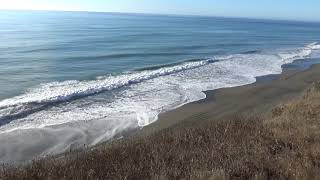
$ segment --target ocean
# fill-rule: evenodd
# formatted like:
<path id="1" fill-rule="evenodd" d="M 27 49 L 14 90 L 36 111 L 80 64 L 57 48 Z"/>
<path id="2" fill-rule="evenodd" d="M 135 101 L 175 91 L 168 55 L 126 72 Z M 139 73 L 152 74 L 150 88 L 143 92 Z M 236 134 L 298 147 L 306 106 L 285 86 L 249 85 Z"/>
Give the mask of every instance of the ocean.
<path id="1" fill-rule="evenodd" d="M 157 120 L 159 114 L 169 111 L 188 103 L 200 100 L 205 98 L 204 91 L 250 84 L 256 82 L 256 77 L 282 73 L 282 66 L 294 65 L 298 67 L 305 67 L 319 62 L 320 52 L 320 23 L 276 20 L 190 16 L 157 15 L 113 13 L 67 12 L 24 11 L 0 11 L 0 158 L 0 162 L 18 161 L 58 153 L 85 145 L 89 147 L 119 136 L 123 133 L 132 129 L 142 128 Z"/>

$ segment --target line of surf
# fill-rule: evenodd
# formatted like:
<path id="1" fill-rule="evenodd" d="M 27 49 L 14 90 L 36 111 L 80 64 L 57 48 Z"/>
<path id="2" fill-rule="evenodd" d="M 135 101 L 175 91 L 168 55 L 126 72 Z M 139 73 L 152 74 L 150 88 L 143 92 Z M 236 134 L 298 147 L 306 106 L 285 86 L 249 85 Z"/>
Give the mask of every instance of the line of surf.
<path id="1" fill-rule="evenodd" d="M 220 61 L 231 59 L 237 55 L 230 55 L 228 56 L 221 56 L 208 59 L 193 61 L 189 61 L 179 64 L 165 65 L 142 70 L 125 74 L 104 77 L 100 77 L 99 79 L 88 81 L 80 81 L 72 80 L 74 81 L 55 82 L 44 84 L 37 88 L 32 89 L 22 95 L 0 101 L 0 119 L 13 115 L 19 114 L 25 111 L 27 109 L 23 105 L 30 104 L 45 104 L 50 103 L 63 102 L 78 98 L 84 97 L 107 91 L 108 91 L 138 83 L 148 80 L 196 68 Z M 278 53 L 277 56 L 282 59 L 286 64 L 296 59 L 304 58 L 310 55 L 313 50 L 320 49 L 320 45 L 315 42 L 304 47 L 293 50 Z"/>
<path id="2" fill-rule="evenodd" d="M 186 63 L 174 66 L 161 68 L 154 70 L 148 70 L 144 71 L 105 77 L 99 77 L 99 79 L 90 81 L 76 81 L 76 80 L 60 82 L 54 82 L 41 85 L 39 88 L 32 89 L 25 93 L 25 94 L 8 99 L 6 99 L 0 102 L 0 109 L 5 108 L 9 106 L 14 106 L 19 104 L 34 103 L 43 103 L 65 101 L 75 98 L 80 97 L 92 95 L 98 93 L 115 89 L 128 85 L 144 81 L 162 76 L 168 75 L 190 69 L 196 68 L 211 63 L 216 62 L 212 59 L 207 59 L 202 61 Z"/>

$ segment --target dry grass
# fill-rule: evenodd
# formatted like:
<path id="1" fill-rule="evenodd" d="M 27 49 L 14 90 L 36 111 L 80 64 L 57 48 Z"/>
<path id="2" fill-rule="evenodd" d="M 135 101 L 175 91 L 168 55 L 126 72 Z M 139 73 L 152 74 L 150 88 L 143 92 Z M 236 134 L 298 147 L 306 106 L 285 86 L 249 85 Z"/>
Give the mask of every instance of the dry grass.
<path id="1" fill-rule="evenodd" d="M 320 177 L 320 84 L 316 83 L 307 90 L 304 96 L 287 104 L 274 108 L 270 118 L 252 117 L 238 117 L 217 121 L 208 121 L 196 124 L 196 120 L 192 123 L 186 123 L 157 133 L 149 137 L 124 140 L 112 144 L 102 148 L 77 152 L 59 159 L 52 158 L 34 162 L 24 167 L 3 167 L 0 171 L 0 179 L 109 179 L 316 179 Z"/>

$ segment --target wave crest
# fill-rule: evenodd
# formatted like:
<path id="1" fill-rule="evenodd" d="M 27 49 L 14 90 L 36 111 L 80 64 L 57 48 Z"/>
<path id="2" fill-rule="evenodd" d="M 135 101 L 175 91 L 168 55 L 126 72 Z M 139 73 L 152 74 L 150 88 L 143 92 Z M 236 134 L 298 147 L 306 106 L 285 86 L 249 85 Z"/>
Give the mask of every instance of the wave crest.
<path id="1" fill-rule="evenodd" d="M 114 90 L 123 87 L 166 76 L 188 71 L 212 64 L 224 62 L 223 67 L 217 66 L 216 68 L 228 69 L 230 65 L 236 63 L 232 68 L 237 68 L 249 71 L 244 73 L 249 73 L 247 78 L 255 77 L 260 75 L 259 71 L 263 71 L 266 62 L 259 60 L 255 61 L 255 59 L 263 59 L 270 58 L 270 59 L 276 68 L 281 68 L 281 65 L 292 62 L 297 59 L 308 57 L 313 52 L 311 51 L 320 49 L 320 45 L 317 43 L 311 43 L 304 47 L 288 51 L 283 51 L 276 54 L 264 54 L 260 51 L 250 51 L 250 53 L 239 54 L 224 56 L 218 56 L 208 59 L 200 59 L 167 65 L 157 66 L 142 69 L 129 73 L 104 77 L 100 77 L 95 80 L 87 81 L 74 81 L 55 82 L 44 84 L 36 88 L 30 90 L 24 94 L 8 99 L 6 99 L 0 102 L 0 126 L 9 123 L 14 120 L 24 117 L 36 112 L 41 111 L 48 106 L 54 103 L 60 103 L 83 97 L 94 95 L 102 92 Z M 271 69 L 264 73 L 279 73 Z M 185 77 L 189 79 L 193 77 Z"/>

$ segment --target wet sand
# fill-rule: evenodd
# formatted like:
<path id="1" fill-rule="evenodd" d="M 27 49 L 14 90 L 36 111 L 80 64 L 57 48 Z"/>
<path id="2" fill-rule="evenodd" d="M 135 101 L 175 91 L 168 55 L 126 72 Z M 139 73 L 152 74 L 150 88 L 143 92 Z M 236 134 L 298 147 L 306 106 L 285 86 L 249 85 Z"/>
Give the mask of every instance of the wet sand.
<path id="1" fill-rule="evenodd" d="M 166 113 L 161 114 L 158 121 L 142 129 L 143 130 L 136 134 L 144 136 L 158 131 L 164 129 L 187 122 L 199 123 L 206 120 L 221 120 L 229 116 L 242 115 L 248 115 L 263 114 L 268 115 L 267 113 L 271 108 L 280 103 L 284 103 L 295 97 L 300 96 L 304 89 L 313 82 L 320 80 L 320 65 L 318 64 L 304 70 L 293 70 L 289 68 L 284 68 L 284 72 L 280 75 L 273 75 L 265 77 L 260 77 L 256 83 L 239 87 L 220 89 L 206 92 L 207 98 L 203 100 L 185 105 L 179 108 Z"/>
<path id="2" fill-rule="evenodd" d="M 302 70 L 285 68 L 284 73 L 280 75 L 273 75 L 264 77 L 260 77 L 256 83 L 239 87 L 221 89 L 205 92 L 208 98 L 185 105 L 177 109 L 161 114 L 158 120 L 154 123 L 141 129 L 132 129 L 128 128 L 128 131 L 119 133 L 118 137 L 145 137 L 161 130 L 176 126 L 183 126 L 185 122 L 200 123 L 204 121 L 221 120 L 227 117 L 242 114 L 246 114 L 253 115 L 268 112 L 271 108 L 280 103 L 284 103 L 292 98 L 300 95 L 308 85 L 320 79 L 320 65 L 315 65 L 308 69 Z M 26 131 L 23 135 L 18 133 L 12 133 L 5 136 L 1 136 L 0 142 L 3 142 L 0 147 L 0 155 L 1 163 L 17 163 L 27 161 L 36 157 L 42 157 L 49 153 L 50 154 L 60 153 L 83 147 L 89 144 L 97 134 L 103 134 L 104 130 L 110 128 L 106 122 L 102 120 L 101 121 L 72 123 L 70 126 L 62 127 L 50 127 L 35 131 L 35 130 Z M 103 146 L 107 146 L 108 142 L 92 147 L 97 148 Z M 92 131 L 86 131 L 89 127 Z M 75 142 L 72 144 L 65 144 L 70 142 Z M 15 136 L 24 137 L 19 139 Z M 53 148 L 52 144 L 57 144 Z"/>

